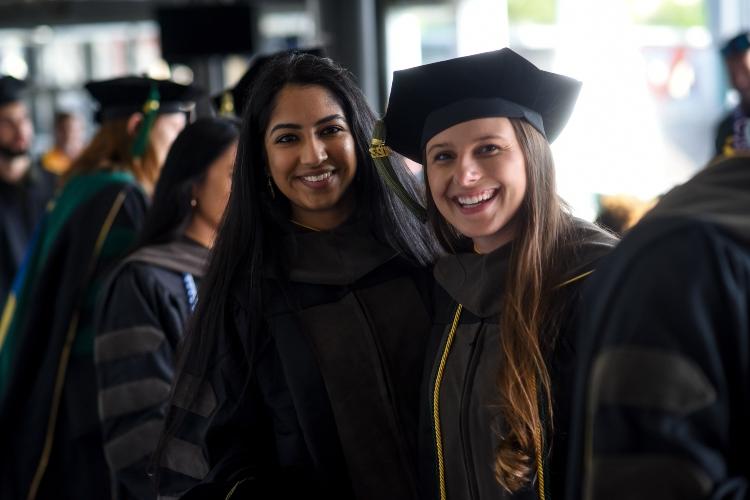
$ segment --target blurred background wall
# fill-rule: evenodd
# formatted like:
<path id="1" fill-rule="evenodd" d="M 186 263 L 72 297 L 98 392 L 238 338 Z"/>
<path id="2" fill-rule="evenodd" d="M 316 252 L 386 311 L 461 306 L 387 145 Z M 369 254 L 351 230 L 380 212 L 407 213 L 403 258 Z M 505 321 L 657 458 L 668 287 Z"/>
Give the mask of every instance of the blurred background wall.
<path id="1" fill-rule="evenodd" d="M 45 0 L 0 0 L 0 73 L 29 79 L 31 108 L 37 132 L 36 151 L 44 151 L 50 144 L 53 112 L 58 109 L 73 110 L 86 117 L 91 130 L 92 107 L 81 87 L 85 81 L 135 73 L 196 82 L 214 94 L 239 79 L 252 55 L 297 46 L 325 45 L 329 55 L 354 71 L 374 108 L 383 113 L 392 71 L 442 59 L 510 46 L 544 69 L 568 74 L 585 82 L 579 103 L 567 130 L 553 146 L 557 160 L 559 189 L 580 216 L 592 218 L 596 209 L 596 194 L 626 194 L 648 200 L 689 177 L 713 155 L 713 126 L 737 100 L 729 86 L 717 47 L 736 32 L 750 27 L 750 2 L 744 0 L 262 0 L 243 2 Z M 160 20 L 164 9 L 208 6 L 247 7 L 247 14 L 220 22 L 218 14 L 207 29 L 180 34 L 184 39 L 161 40 Z M 237 20 L 246 30 L 242 36 L 247 46 L 227 53 L 169 55 L 161 48 L 200 47 L 239 31 Z M 206 104 L 198 111 L 209 112 Z"/>

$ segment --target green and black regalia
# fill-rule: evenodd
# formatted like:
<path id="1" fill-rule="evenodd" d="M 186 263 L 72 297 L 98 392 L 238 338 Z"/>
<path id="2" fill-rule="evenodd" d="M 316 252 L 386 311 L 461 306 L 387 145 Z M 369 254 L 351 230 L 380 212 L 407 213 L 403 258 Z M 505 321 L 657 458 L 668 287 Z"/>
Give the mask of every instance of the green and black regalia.
<path id="1" fill-rule="evenodd" d="M 506 492 L 495 479 L 494 466 L 496 449 L 503 432 L 497 383 L 500 359 L 500 317 L 504 285 L 512 247 L 510 243 L 488 254 L 460 253 L 447 256 L 437 261 L 434 270 L 437 287 L 435 298 L 435 320 L 428 348 L 425 375 L 421 396 L 421 411 L 419 440 L 422 498 L 461 500 L 539 499 L 536 480 L 513 495 Z M 565 470 L 572 376 L 576 351 L 574 337 L 579 309 L 581 288 L 601 257 L 610 251 L 617 240 L 592 224 L 575 219 L 575 234 L 571 241 L 576 245 L 575 258 L 566 276 L 554 292 L 553 300 L 563 308 L 559 329 L 542 333 L 552 346 L 546 354 L 552 386 L 554 421 L 554 437 L 545 443 L 547 454 L 544 459 L 545 489 L 550 498 L 559 498 L 558 491 L 562 491 Z"/>
<path id="2" fill-rule="evenodd" d="M 7 309 L 0 332 L 3 339 L 0 355 L 0 447 L 3 451 L 0 466 L 0 497 L 7 499 L 103 499 L 109 496 L 109 481 L 96 405 L 96 378 L 94 370 L 94 338 L 93 323 L 95 300 L 104 278 L 133 242 L 146 211 L 146 197 L 129 172 L 101 171 L 71 178 L 44 219 L 15 291 L 17 299 L 12 310 Z"/>
<path id="3" fill-rule="evenodd" d="M 212 364 L 214 368 L 201 381 L 197 400 L 190 406 L 180 398 L 181 386 L 176 386 L 174 403 L 183 419 L 161 462 L 160 494 L 175 498 L 194 485 L 182 498 L 299 498 L 416 499 L 416 432 L 418 417 L 418 394 L 425 346 L 430 327 L 430 275 L 375 239 L 365 223 L 351 221 L 331 231 L 314 232 L 289 223 L 275 239 L 281 265 L 267 268 L 263 281 L 263 314 L 261 331 L 250 331 L 248 289 L 237 288 L 227 336 Z M 255 339 L 252 374 L 249 378 L 246 352 L 243 346 L 251 338 Z M 190 374 L 190 359 L 184 370 Z"/>
<path id="4" fill-rule="evenodd" d="M 99 388 L 99 412 L 102 424 L 104 449 L 112 480 L 113 497 L 119 500 L 156 499 L 156 487 L 149 473 L 152 452 L 156 449 L 165 418 L 176 361 L 178 347 L 186 329 L 188 320 L 197 300 L 197 288 L 204 271 L 208 249 L 186 237 L 170 243 L 143 247 L 127 257 L 115 272 L 100 298 L 96 324 L 95 355 L 97 380 Z"/>
<path id="5" fill-rule="evenodd" d="M 750 461 L 747 456 L 750 434 L 750 156 L 721 159 L 663 197 L 651 213 L 626 235 L 619 247 L 601 262 L 586 294 L 588 309 L 582 320 L 574 442 L 571 448 L 568 500 L 594 499 L 687 500 L 691 499 L 746 500 L 750 494 Z"/>

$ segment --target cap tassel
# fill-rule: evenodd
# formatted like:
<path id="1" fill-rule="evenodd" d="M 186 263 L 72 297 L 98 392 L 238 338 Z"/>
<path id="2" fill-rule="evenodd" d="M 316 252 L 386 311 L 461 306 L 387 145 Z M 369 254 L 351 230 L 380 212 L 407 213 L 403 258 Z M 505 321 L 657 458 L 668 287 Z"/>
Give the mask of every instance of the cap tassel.
<path id="1" fill-rule="evenodd" d="M 374 126 L 373 136 L 369 150 L 371 156 L 374 162 L 379 175 L 386 184 L 417 218 L 423 223 L 427 221 L 427 214 L 425 208 L 420 205 L 407 191 L 399 179 L 389 159 L 392 150 L 385 144 L 385 125 L 382 120 L 378 120 Z"/>
<path id="2" fill-rule="evenodd" d="M 140 129 L 137 134 L 132 148 L 132 155 L 134 159 L 143 157 L 147 148 L 150 132 L 153 127 L 155 121 L 160 107 L 160 95 L 156 85 L 152 83 L 149 93 L 149 97 L 145 103 L 142 111 L 144 116 Z"/>
<path id="3" fill-rule="evenodd" d="M 219 111 L 219 115 L 224 117 L 231 116 L 235 115 L 235 109 L 234 100 L 231 91 L 226 91 L 222 94 L 220 107 Z"/>

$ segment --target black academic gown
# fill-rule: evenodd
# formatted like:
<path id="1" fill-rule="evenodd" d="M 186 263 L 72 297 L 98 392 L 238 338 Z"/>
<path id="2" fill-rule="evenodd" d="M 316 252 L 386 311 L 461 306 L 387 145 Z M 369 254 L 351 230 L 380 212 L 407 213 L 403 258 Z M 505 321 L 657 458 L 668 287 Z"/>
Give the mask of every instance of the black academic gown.
<path id="1" fill-rule="evenodd" d="M 442 257 L 435 266 L 434 273 L 438 288 L 436 295 L 435 320 L 428 350 L 422 397 L 419 441 L 421 484 L 424 499 L 440 499 L 437 427 L 442 437 L 439 441 L 444 463 L 445 486 L 448 500 L 537 499 L 536 486 L 530 485 L 513 495 L 508 494 L 494 478 L 494 453 L 504 426 L 498 408 L 499 401 L 496 384 L 500 361 L 499 326 L 503 292 L 511 246 L 506 245 L 491 253 L 483 255 L 468 253 Z M 553 499 L 562 486 L 567 445 L 570 384 L 576 348 L 573 341 L 580 304 L 579 298 L 580 288 L 600 257 L 608 252 L 615 242 L 614 238 L 591 224 L 576 220 L 576 257 L 556 294 L 555 300 L 564 307 L 559 332 L 544 332 L 545 338 L 554 339 L 554 348 L 547 355 L 552 388 L 555 434 L 551 440 L 551 454 L 546 465 L 546 486 Z M 460 303 L 462 307 L 451 343 L 447 343 Z M 444 359 L 444 367 L 439 385 L 437 407 L 435 403 L 435 391 L 439 370 Z M 440 411 L 436 420 L 435 408 Z"/>
<path id="2" fill-rule="evenodd" d="M 41 168 L 37 163 L 32 163 L 28 173 L 18 184 L 10 184 L 0 181 L 0 312 L 10 290 L 12 282 L 21 262 L 32 235 L 33 230 L 43 213 L 48 202 L 54 193 L 57 177 Z"/>
<path id="3" fill-rule="evenodd" d="M 263 330 L 251 333 L 246 289 L 238 288 L 235 299 L 234 327 L 215 360 L 215 368 L 202 384 L 198 399 L 188 412 L 179 397 L 182 388 L 177 387 L 174 402 L 185 418 L 177 433 L 178 442 L 167 445 L 159 491 L 166 496 L 177 496 L 180 489 L 201 480 L 184 498 L 225 498 L 229 490 L 236 486 L 231 498 L 298 498 L 417 499 L 415 443 L 421 366 L 430 325 L 429 275 L 375 240 L 363 223 L 350 223 L 326 233 L 289 228 L 277 250 L 282 253 L 282 275 L 268 270 L 263 285 L 264 301 Z M 242 344 L 253 335 L 257 336 L 254 370 L 246 386 L 247 364 Z"/>
<path id="4" fill-rule="evenodd" d="M 25 296 L 23 313 L 17 312 L 13 319 L 19 339 L 5 396 L 0 404 L 0 498 L 11 500 L 32 498 L 62 500 L 99 499 L 109 497 L 109 479 L 102 446 L 101 429 L 97 413 L 97 393 L 93 354 L 94 340 L 93 326 L 95 299 L 105 278 L 127 251 L 141 225 L 146 209 L 145 195 L 129 174 L 98 172 L 76 178 L 76 186 L 96 185 L 83 200 L 77 200 L 72 179 L 55 202 L 55 213 L 62 211 L 66 214 L 57 218 L 61 225 L 37 271 L 26 276 L 28 292 Z M 41 251 L 38 244 L 34 249 L 35 255 Z"/>
<path id="5" fill-rule="evenodd" d="M 152 454 L 156 448 L 165 417 L 175 366 L 178 345 L 183 337 L 191 309 L 190 297 L 203 274 L 209 250 L 187 238 L 167 244 L 144 247 L 127 257 L 114 273 L 100 298 L 95 343 L 95 355 L 99 408 L 106 457 L 112 481 L 113 498 L 120 500 L 147 500 L 156 498 L 156 487 L 148 473 Z"/>
<path id="6" fill-rule="evenodd" d="M 580 363 L 577 379 L 576 427 L 570 459 L 568 500 L 592 499 L 625 500 L 747 499 L 750 494 L 750 461 L 747 456 L 750 439 L 750 215 L 750 157 L 729 159 L 708 167 L 691 180 L 667 194 L 652 212 L 628 234 L 619 247 L 599 266 L 586 299 L 590 307 L 583 320 Z"/>

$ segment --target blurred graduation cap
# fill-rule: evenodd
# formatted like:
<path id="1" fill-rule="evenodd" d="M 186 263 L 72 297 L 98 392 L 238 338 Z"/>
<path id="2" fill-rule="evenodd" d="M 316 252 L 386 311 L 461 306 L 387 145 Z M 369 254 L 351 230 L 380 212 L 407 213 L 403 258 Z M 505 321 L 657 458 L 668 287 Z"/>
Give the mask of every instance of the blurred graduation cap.
<path id="1" fill-rule="evenodd" d="M 730 39 L 721 49 L 722 56 L 726 58 L 730 56 L 742 54 L 750 50 L 750 32 L 743 32 Z"/>
<path id="2" fill-rule="evenodd" d="M 582 83 L 568 77 L 541 70 L 511 49 L 505 48 L 500 50 L 462 57 L 395 72 L 386 114 L 376 127 L 370 152 L 386 182 L 418 216 L 424 217 L 423 209 L 401 188 L 387 158 L 390 149 L 418 163 L 423 163 L 423 149 L 431 137 L 452 126 L 473 119 L 493 117 L 523 118 L 551 142 L 559 135 L 570 117 Z"/>
<path id="3" fill-rule="evenodd" d="M 0 76 L 0 106 L 12 102 L 20 101 L 23 97 L 23 93 L 26 87 L 26 82 L 15 78 L 11 76 Z"/>
<path id="4" fill-rule="evenodd" d="M 97 102 L 99 106 L 96 118 L 100 122 L 129 116 L 134 113 L 139 112 L 155 111 L 159 114 L 190 111 L 194 105 L 196 99 L 203 95 L 203 91 L 196 86 L 179 84 L 168 80 L 158 80 L 146 77 L 132 76 L 127 76 L 106 80 L 89 82 L 85 85 L 86 89 Z"/>
<path id="5" fill-rule="evenodd" d="M 202 90 L 192 85 L 183 85 L 167 80 L 158 80 L 146 77 L 128 76 L 108 80 L 88 82 L 84 87 L 98 103 L 99 107 L 96 116 L 98 123 L 126 117 L 138 112 L 143 114 L 144 118 L 134 142 L 132 153 L 134 157 L 141 157 L 145 152 L 150 131 L 158 114 L 164 114 L 190 111 L 194 106 L 195 100 L 204 94 Z"/>
<path id="6" fill-rule="evenodd" d="M 282 54 L 289 53 L 309 54 L 321 57 L 325 57 L 325 53 L 323 47 L 312 47 L 310 48 L 303 48 L 291 49 L 268 54 L 259 55 L 253 58 L 250 62 L 247 70 L 233 88 L 227 89 L 212 97 L 212 102 L 215 109 L 219 115 L 226 116 L 234 116 L 241 117 L 245 107 L 252 86 L 257 80 L 266 64 L 275 57 Z"/>

